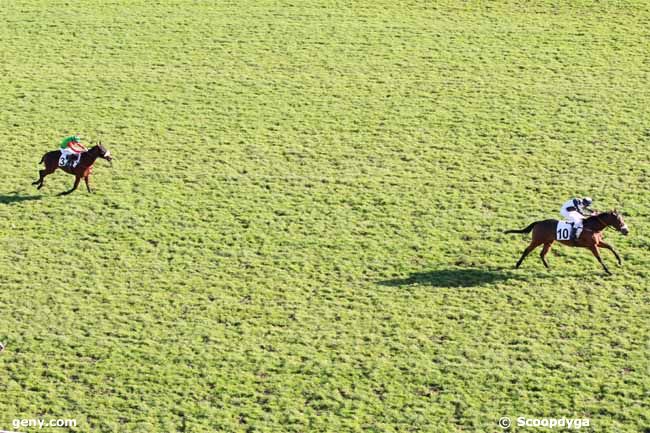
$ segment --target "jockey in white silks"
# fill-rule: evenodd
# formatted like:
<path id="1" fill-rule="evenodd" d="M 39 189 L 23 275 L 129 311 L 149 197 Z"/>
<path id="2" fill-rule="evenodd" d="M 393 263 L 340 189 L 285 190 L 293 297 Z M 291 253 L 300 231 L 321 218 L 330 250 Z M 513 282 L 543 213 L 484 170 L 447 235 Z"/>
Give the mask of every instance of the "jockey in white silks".
<path id="1" fill-rule="evenodd" d="M 588 197 L 581 198 L 583 199 L 575 198 L 571 199 L 564 203 L 560 210 L 560 214 L 570 222 L 574 224 L 574 228 L 576 232 L 576 239 L 579 238 L 582 231 L 583 220 L 585 217 L 584 211 L 589 211 L 591 214 L 591 209 L 588 208 L 592 204 L 593 200 Z"/>

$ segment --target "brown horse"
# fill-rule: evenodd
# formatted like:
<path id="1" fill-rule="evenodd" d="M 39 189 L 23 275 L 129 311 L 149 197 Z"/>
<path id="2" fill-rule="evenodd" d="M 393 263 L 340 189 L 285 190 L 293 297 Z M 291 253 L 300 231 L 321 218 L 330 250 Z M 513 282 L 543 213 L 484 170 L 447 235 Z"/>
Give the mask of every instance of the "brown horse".
<path id="1" fill-rule="evenodd" d="M 620 257 L 613 247 L 602 240 L 602 231 L 607 227 L 611 226 L 624 235 L 629 233 L 628 227 L 625 223 L 621 214 L 615 210 L 610 212 L 597 213 L 585 219 L 583 223 L 583 230 L 578 239 L 574 240 L 559 240 L 558 242 L 568 246 L 589 248 L 594 255 L 603 267 L 607 274 L 612 275 L 601 258 L 599 248 L 604 248 L 612 251 L 616 258 L 620 266 L 622 262 Z M 542 244 L 544 245 L 540 255 L 543 264 L 548 268 L 549 266 L 545 257 L 552 245 L 556 240 L 556 228 L 558 221 L 553 219 L 534 222 L 527 227 L 521 230 L 508 230 L 503 233 L 530 233 L 532 229 L 532 240 L 517 263 L 515 268 L 519 268 L 525 257 L 537 247 Z"/>
<path id="2" fill-rule="evenodd" d="M 42 188 L 44 183 L 44 178 L 55 171 L 59 168 L 67 173 L 75 175 L 75 182 L 71 190 L 60 193 L 60 195 L 66 195 L 76 190 L 81 179 L 83 178 L 86 184 L 88 192 L 92 192 L 89 183 L 89 177 L 96 159 L 100 157 L 110 162 L 113 160 L 109 150 L 105 148 L 100 143 L 80 155 L 78 163 L 75 168 L 69 167 L 59 167 L 59 159 L 62 153 L 58 150 L 49 152 L 44 155 L 39 163 L 45 163 L 45 169 L 39 171 L 39 179 L 31 184 L 38 185 L 38 189 Z"/>

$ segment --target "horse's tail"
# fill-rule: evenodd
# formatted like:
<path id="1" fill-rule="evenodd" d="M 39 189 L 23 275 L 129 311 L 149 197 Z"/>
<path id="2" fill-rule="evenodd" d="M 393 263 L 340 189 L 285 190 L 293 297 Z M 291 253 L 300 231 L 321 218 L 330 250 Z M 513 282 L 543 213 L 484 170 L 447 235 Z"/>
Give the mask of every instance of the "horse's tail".
<path id="1" fill-rule="evenodd" d="M 47 154 L 48 153 L 45 153 L 39 162 L 39 164 L 43 163 L 45 158 Z"/>
<path id="2" fill-rule="evenodd" d="M 538 222 L 534 222 L 530 224 L 530 225 L 523 229 L 519 230 L 508 230 L 504 231 L 505 234 L 518 233 L 524 233 L 526 234 L 531 232 L 534 227 Z"/>

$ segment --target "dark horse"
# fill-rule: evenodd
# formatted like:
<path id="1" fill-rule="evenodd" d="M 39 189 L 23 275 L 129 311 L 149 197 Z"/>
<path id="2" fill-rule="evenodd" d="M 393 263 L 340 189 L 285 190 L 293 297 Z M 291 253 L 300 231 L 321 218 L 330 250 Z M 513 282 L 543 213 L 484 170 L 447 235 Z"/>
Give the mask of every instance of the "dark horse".
<path id="1" fill-rule="evenodd" d="M 31 184 L 38 185 L 38 189 L 43 187 L 45 176 L 49 175 L 59 168 L 67 173 L 75 175 L 75 181 L 71 190 L 63 192 L 59 195 L 66 195 L 76 190 L 82 177 L 86 184 L 88 192 L 92 192 L 89 185 L 89 177 L 92 172 L 93 165 L 98 157 L 100 157 L 110 162 L 112 158 L 110 151 L 105 148 L 100 143 L 80 155 L 78 164 L 74 168 L 67 166 L 62 168 L 58 165 L 61 154 L 59 150 L 49 152 L 44 155 L 39 163 L 45 163 L 45 169 L 39 171 L 39 179 Z"/>
<path id="2" fill-rule="evenodd" d="M 558 242 L 569 246 L 589 248 L 593 254 L 598 260 L 606 272 L 611 275 L 611 273 L 603 262 L 599 250 L 601 247 L 612 251 L 621 266 L 621 259 L 613 247 L 602 240 L 602 231 L 607 227 L 611 226 L 624 235 L 629 233 L 628 227 L 625 223 L 621 214 L 614 210 L 614 211 L 595 214 L 585 219 L 583 223 L 583 230 L 578 239 L 574 240 L 559 240 Z M 542 244 L 544 245 L 540 255 L 543 264 L 548 268 L 549 266 L 545 257 L 552 245 L 556 240 L 556 228 L 558 221 L 553 219 L 534 222 L 522 230 L 508 230 L 503 233 L 530 233 L 532 229 L 532 240 L 517 263 L 515 268 L 519 268 L 525 257 L 537 247 Z"/>

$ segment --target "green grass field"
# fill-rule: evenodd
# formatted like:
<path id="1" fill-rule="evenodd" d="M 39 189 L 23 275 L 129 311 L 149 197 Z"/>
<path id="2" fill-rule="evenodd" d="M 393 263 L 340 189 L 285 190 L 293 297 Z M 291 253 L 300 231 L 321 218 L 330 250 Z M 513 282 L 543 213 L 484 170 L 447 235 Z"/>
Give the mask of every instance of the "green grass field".
<path id="1" fill-rule="evenodd" d="M 498 418 L 590 418 L 586 432 L 650 433 L 650 230 L 648 202 L 650 171 L 650 62 L 650 5 L 647 1 L 504 2 L 277 1 L 241 2 L 165 1 L 83 2 L 1 1 L 0 157 L 0 339 L 7 347 L 0 355 L 0 429 L 39 432 L 499 432 Z M 540 219 L 557 218 L 560 205 L 572 196 L 593 195 L 596 209 L 621 209 L 632 232 L 627 238 L 611 230 L 606 235 L 624 258 L 620 268 L 607 250 L 602 254 L 614 275 L 607 278 L 589 251 L 553 246 L 547 271 L 535 251 L 518 270 L 512 269 L 529 237 L 501 233 Z M 91 181 L 94 195 L 81 188 L 67 198 L 55 195 L 71 187 L 73 177 L 57 171 L 39 192 L 34 187 L 41 155 L 78 130 L 87 142 L 101 140 L 115 157 L 113 167 L 98 160 Z M 77 419 L 77 428 L 13 428 L 13 419 Z M 507 431 L 541 431 L 514 425 Z"/>

